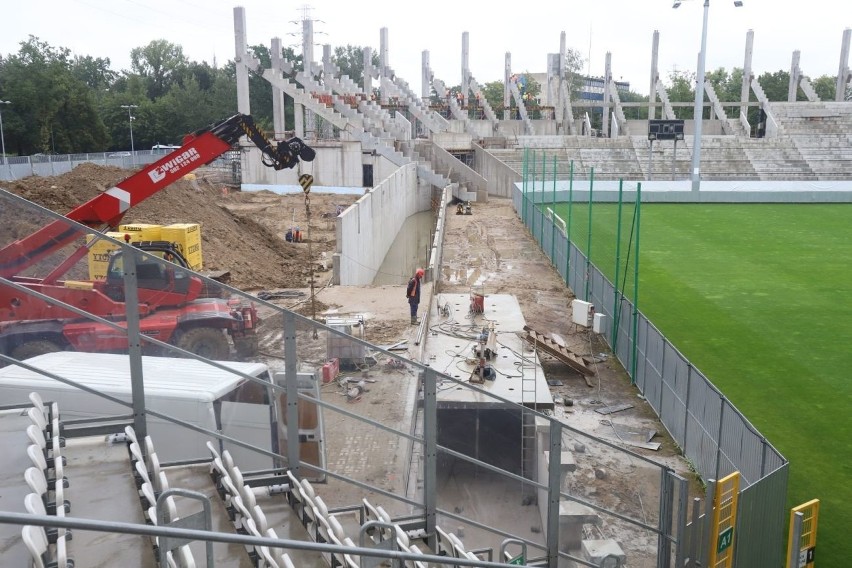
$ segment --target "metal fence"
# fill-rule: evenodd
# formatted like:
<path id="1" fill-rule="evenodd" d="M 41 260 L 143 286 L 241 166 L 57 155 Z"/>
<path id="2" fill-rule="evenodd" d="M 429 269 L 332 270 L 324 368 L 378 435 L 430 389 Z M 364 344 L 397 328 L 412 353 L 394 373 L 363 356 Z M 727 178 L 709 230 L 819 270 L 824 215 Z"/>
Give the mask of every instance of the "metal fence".
<path id="1" fill-rule="evenodd" d="M 153 163 L 173 151 L 168 149 L 158 149 L 130 152 L 111 152 L 56 155 L 6 156 L 5 163 L 0 159 L 0 181 L 11 181 L 31 176 L 58 176 L 69 172 L 81 163 L 93 163 L 101 165 L 132 169 Z M 240 161 L 239 152 L 229 151 L 209 166 L 222 172 L 224 183 L 239 183 L 240 169 Z M 237 178 L 235 182 L 230 178 Z"/>
<path id="2" fill-rule="evenodd" d="M 734 471 L 742 473 L 743 488 L 739 504 L 736 566 L 782 566 L 788 471 L 788 462 L 708 379 L 607 279 L 566 236 L 565 222 L 546 208 L 550 189 L 542 182 L 529 181 L 521 187 L 514 187 L 513 205 L 534 238 L 567 284 L 577 295 L 594 304 L 596 313 L 605 314 L 605 329 L 601 335 L 617 357 L 694 469 L 705 480 L 718 479 Z"/>

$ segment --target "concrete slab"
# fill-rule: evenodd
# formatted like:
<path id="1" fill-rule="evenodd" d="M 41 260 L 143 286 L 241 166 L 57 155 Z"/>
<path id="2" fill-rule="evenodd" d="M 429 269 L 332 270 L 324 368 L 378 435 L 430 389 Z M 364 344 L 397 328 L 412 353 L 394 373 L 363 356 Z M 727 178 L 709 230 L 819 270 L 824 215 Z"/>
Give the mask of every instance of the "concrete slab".
<path id="1" fill-rule="evenodd" d="M 521 338 L 525 321 L 517 300 L 513 295 L 485 294 L 484 313 L 470 314 L 470 294 L 440 294 L 431 309 L 429 333 L 425 340 L 424 361 L 434 368 L 462 382 L 469 383 L 478 362 L 473 349 L 478 346 L 477 335 L 493 321 L 497 338 L 496 353 L 487 363 L 495 370 L 495 379 L 472 385 L 483 392 L 478 392 L 450 381 L 443 381 L 438 388 L 438 408 L 476 408 L 505 406 L 506 402 L 495 397 L 514 403 L 541 409 L 553 409 L 553 399 L 538 357 Z M 439 306 L 449 305 L 449 316 L 440 315 Z"/>

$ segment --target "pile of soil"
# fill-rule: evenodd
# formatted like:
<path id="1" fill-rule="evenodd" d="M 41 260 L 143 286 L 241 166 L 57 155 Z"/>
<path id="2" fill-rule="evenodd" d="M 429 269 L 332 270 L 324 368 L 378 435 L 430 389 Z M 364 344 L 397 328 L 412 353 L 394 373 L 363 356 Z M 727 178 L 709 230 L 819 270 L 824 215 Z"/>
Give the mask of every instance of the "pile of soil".
<path id="1" fill-rule="evenodd" d="M 311 194 L 311 255 L 307 243 L 293 244 L 285 242 L 284 234 L 292 222 L 299 223 L 303 234 L 308 233 L 303 194 L 279 195 L 269 192 L 245 193 L 229 191 L 200 172 L 196 180 L 181 179 L 128 211 L 122 222 L 154 224 L 199 223 L 201 228 L 204 270 L 230 270 L 231 276 L 230 285 L 246 290 L 303 288 L 309 285 L 311 259 L 320 259 L 324 252 L 329 261 L 335 249 L 333 223 L 324 218 L 338 203 L 351 204 L 357 196 Z M 5 184 L 3 188 L 62 215 L 130 176 L 132 172 L 121 168 L 84 163 L 64 175 L 53 177 L 33 176 Z"/>

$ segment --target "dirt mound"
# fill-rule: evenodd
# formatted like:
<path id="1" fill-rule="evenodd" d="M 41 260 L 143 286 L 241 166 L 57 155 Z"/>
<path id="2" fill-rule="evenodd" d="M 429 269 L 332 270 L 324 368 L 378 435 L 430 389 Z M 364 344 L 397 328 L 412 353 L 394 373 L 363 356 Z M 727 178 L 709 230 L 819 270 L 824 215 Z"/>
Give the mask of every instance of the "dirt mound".
<path id="1" fill-rule="evenodd" d="M 299 223 L 303 233 L 307 232 L 303 195 L 280 196 L 270 192 L 248 193 L 228 192 L 202 175 L 192 181 L 182 179 L 128 211 L 122 222 L 156 224 L 199 223 L 201 227 L 204 270 L 231 270 L 231 285 L 248 290 L 307 287 L 310 273 L 308 246 L 305 242 L 297 245 L 285 242 L 283 234 L 292 222 Z M 131 175 L 128 169 L 85 163 L 74 168 L 71 172 L 55 177 L 31 176 L 5 185 L 8 190 L 46 208 L 64 214 Z M 333 204 L 331 200 L 353 202 L 352 196 L 311 195 L 312 217 L 312 253 L 315 260 L 324 252 L 329 259 L 334 249 L 334 226 L 321 217 Z"/>

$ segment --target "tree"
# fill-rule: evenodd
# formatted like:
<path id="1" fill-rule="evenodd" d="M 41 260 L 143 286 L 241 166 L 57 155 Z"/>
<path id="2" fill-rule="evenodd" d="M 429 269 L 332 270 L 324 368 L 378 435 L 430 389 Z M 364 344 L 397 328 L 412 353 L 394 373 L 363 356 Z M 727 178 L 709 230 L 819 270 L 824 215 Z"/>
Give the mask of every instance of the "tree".
<path id="1" fill-rule="evenodd" d="M 765 72 L 758 77 L 758 82 L 764 91 L 769 101 L 787 101 L 790 76 L 789 72 L 781 70 L 774 73 Z"/>
<path id="2" fill-rule="evenodd" d="M 363 57 L 365 48 L 360 46 L 347 45 L 344 48 L 339 46 L 335 48 L 331 59 L 340 71 L 340 75 L 346 75 L 355 82 L 363 89 L 364 85 L 363 74 L 364 70 Z M 380 59 L 375 50 L 372 49 L 371 62 L 374 67 L 380 66 Z"/>
<path id="3" fill-rule="evenodd" d="M 504 96 L 504 84 L 500 81 L 495 81 L 484 84 L 482 87 L 482 92 L 486 100 L 493 110 L 497 113 L 503 110 Z"/>
<path id="4" fill-rule="evenodd" d="M 147 80 L 147 92 L 149 100 L 154 100 L 166 94 L 173 84 L 183 79 L 188 67 L 188 61 L 180 46 L 161 39 L 150 42 L 147 46 L 131 49 L 131 67 L 134 72 Z"/>
<path id="5" fill-rule="evenodd" d="M 819 77 L 811 82 L 815 91 L 822 101 L 830 101 L 834 100 L 836 92 L 836 83 L 835 78 L 824 74 L 823 76 Z"/>
<path id="6" fill-rule="evenodd" d="M 90 56 L 78 56 L 73 59 L 72 73 L 92 90 L 96 96 L 100 95 L 111 87 L 118 77 L 118 73 L 110 69 L 110 58 L 94 58 Z"/>
<path id="7" fill-rule="evenodd" d="M 696 83 L 695 74 L 691 72 L 677 71 L 672 71 L 669 75 L 668 80 L 668 84 L 666 88 L 670 102 L 694 102 L 695 98 L 695 92 L 694 87 Z M 694 115 L 694 107 L 674 107 L 675 117 L 681 119 L 692 119 Z"/>
<path id="8" fill-rule="evenodd" d="M 20 154 L 30 154 L 38 152 L 55 152 L 62 153 L 95 151 L 107 144 L 109 140 L 104 124 L 98 115 L 92 89 L 75 75 L 74 62 L 68 49 L 53 47 L 31 35 L 27 41 L 21 43 L 19 52 L 4 59 L 0 68 L 0 84 L 4 85 L 3 98 L 12 102 L 8 109 L 4 109 L 4 132 L 8 146 Z"/>

